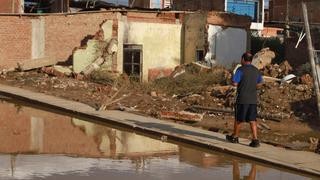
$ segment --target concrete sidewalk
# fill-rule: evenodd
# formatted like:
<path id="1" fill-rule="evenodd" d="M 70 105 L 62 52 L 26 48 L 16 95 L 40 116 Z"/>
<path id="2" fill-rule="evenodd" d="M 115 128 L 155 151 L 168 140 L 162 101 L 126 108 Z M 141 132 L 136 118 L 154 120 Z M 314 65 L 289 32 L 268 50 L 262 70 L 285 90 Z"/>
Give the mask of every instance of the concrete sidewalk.
<path id="1" fill-rule="evenodd" d="M 21 100 L 30 103 L 44 106 L 69 113 L 99 121 L 111 123 L 119 126 L 154 135 L 159 136 L 164 140 L 172 140 L 190 144 L 238 156 L 268 164 L 286 168 L 297 171 L 313 175 L 320 176 L 320 155 L 311 152 L 287 150 L 262 143 L 259 148 L 252 148 L 248 146 L 250 141 L 246 139 L 240 139 L 240 144 L 234 144 L 226 142 L 223 134 L 202 130 L 201 129 L 160 120 L 153 118 L 141 116 L 125 112 L 117 111 L 97 111 L 93 108 L 84 104 L 59 98 L 14 87 L 0 85 L 0 94 L 6 96 Z"/>

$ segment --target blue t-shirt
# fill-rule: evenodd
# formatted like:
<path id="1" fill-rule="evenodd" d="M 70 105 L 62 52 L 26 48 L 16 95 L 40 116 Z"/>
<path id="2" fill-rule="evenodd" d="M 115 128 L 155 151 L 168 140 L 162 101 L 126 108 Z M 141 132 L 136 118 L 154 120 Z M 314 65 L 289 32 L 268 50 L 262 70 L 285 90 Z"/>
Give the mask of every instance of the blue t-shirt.
<path id="1" fill-rule="evenodd" d="M 263 82 L 263 79 L 261 74 L 259 70 L 254 66 L 250 64 L 246 65 L 244 65 L 238 68 L 232 79 L 233 83 L 238 83 L 237 90 L 237 96 L 236 103 L 239 104 L 257 104 L 257 90 L 256 85 Z"/>

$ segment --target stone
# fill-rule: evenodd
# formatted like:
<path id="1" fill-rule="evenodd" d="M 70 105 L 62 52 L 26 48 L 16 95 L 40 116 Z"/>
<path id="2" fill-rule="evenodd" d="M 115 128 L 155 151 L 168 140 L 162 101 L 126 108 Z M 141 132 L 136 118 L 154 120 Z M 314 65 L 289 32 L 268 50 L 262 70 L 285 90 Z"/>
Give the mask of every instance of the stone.
<path id="1" fill-rule="evenodd" d="M 288 75 L 293 69 L 291 65 L 290 65 L 288 61 L 283 61 L 279 66 L 279 68 L 281 72 L 282 75 Z"/>
<path id="2" fill-rule="evenodd" d="M 300 80 L 301 84 L 312 85 L 313 83 L 313 77 L 310 76 L 310 74 L 306 74 L 302 76 L 301 75 Z"/>
<path id="3" fill-rule="evenodd" d="M 181 111 L 177 112 L 173 111 L 162 111 L 164 112 L 160 112 L 161 119 L 162 118 L 171 119 L 183 121 L 195 122 L 199 122 L 203 120 L 204 114 L 190 113 L 192 112 Z"/>
<path id="4" fill-rule="evenodd" d="M 253 56 L 253 59 L 252 64 L 258 68 L 258 69 L 262 69 L 266 66 L 270 64 L 271 64 L 272 61 L 275 57 L 275 53 L 268 48 L 265 48 L 261 50 Z"/>
<path id="5" fill-rule="evenodd" d="M 105 49 L 107 44 L 105 41 L 93 40 L 89 40 L 87 43 L 87 47 L 85 48 L 80 48 L 76 50 L 75 51 L 73 54 L 73 70 L 75 73 L 79 73 L 85 69 L 88 66 L 94 62 L 97 58 L 102 56 L 103 54 L 104 49 Z"/>

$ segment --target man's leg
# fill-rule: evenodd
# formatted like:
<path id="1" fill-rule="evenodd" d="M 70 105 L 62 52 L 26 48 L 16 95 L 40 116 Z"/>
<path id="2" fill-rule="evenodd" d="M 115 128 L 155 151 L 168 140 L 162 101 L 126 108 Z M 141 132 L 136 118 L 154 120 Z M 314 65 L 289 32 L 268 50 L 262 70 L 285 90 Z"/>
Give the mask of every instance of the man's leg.
<path id="1" fill-rule="evenodd" d="M 258 139 L 257 130 L 257 121 L 250 121 L 250 124 L 252 133 L 253 139 Z"/>
<path id="2" fill-rule="evenodd" d="M 233 136 L 238 137 L 239 137 L 241 126 L 241 122 L 240 122 L 235 119 L 234 124 L 234 129 Z"/>

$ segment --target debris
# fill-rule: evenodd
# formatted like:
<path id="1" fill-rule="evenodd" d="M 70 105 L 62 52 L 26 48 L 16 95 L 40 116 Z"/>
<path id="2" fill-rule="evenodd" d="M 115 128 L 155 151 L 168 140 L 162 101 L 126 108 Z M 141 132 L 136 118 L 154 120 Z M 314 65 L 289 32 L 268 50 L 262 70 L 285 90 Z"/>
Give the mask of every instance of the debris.
<path id="1" fill-rule="evenodd" d="M 302 84 L 295 86 L 295 90 L 302 92 L 305 92 L 308 88 L 308 86 L 303 84 Z"/>
<path id="2" fill-rule="evenodd" d="M 25 71 L 33 69 L 41 68 L 42 67 L 55 65 L 57 62 L 58 61 L 54 58 L 50 57 L 45 57 L 43 58 L 35 59 L 22 61 L 17 63 L 17 69 L 20 71 Z"/>
<path id="3" fill-rule="evenodd" d="M 318 141 L 318 144 L 315 150 L 315 153 L 320 154 L 320 141 Z"/>
<path id="4" fill-rule="evenodd" d="M 200 104 L 202 100 L 203 101 L 205 98 L 201 95 L 197 94 L 194 94 L 181 98 L 181 101 L 184 102 L 189 105 L 193 105 Z"/>
<path id="5" fill-rule="evenodd" d="M 211 97 L 212 96 L 220 98 L 223 98 L 227 96 L 229 94 L 230 90 L 235 90 L 235 87 L 229 85 L 227 86 L 216 86 L 212 87 L 211 93 Z"/>
<path id="6" fill-rule="evenodd" d="M 287 84 L 291 83 L 294 78 L 295 78 L 297 77 L 293 74 L 290 74 L 281 79 L 273 77 L 265 76 L 263 76 L 264 81 L 267 82 L 274 82 L 289 83 Z"/>
<path id="7" fill-rule="evenodd" d="M 192 106 L 187 110 L 196 111 L 200 111 L 198 110 L 214 112 L 219 113 L 219 112 L 222 113 L 234 114 L 234 110 L 233 110 L 229 108 L 214 108 L 198 106 Z M 270 120 L 274 121 L 279 122 L 284 119 L 290 118 L 290 115 L 285 113 L 276 114 L 272 114 L 258 113 L 258 118 L 262 118 L 266 120 Z"/>
<path id="8" fill-rule="evenodd" d="M 262 127 L 268 130 L 272 130 L 271 129 L 266 123 L 260 122 L 259 125 L 260 123 Z"/>
<path id="9" fill-rule="evenodd" d="M 121 111 L 133 112 L 137 112 L 138 110 L 133 107 L 127 107 L 120 104 L 118 104 L 118 108 L 117 109 Z"/>
<path id="10" fill-rule="evenodd" d="M 204 114 L 200 114 L 194 113 L 183 111 L 176 112 L 172 111 L 162 111 L 164 112 L 160 112 L 160 114 L 161 118 L 172 119 L 184 121 L 194 122 L 198 122 L 202 121 Z"/>
<path id="11" fill-rule="evenodd" d="M 87 76 L 93 72 L 95 70 L 99 69 L 102 64 L 104 63 L 105 59 L 102 57 L 98 57 L 95 61 L 85 68 L 81 73 L 82 74 L 85 76 Z"/>
<path id="12" fill-rule="evenodd" d="M 55 76 L 60 77 L 70 76 L 72 75 L 72 71 L 69 67 L 57 66 L 53 66 L 51 67 L 43 67 L 41 68 L 41 72 L 46 73 L 46 74 Z"/>
<path id="13" fill-rule="evenodd" d="M 156 91 L 151 91 L 150 94 L 152 97 L 157 97 L 158 96 Z"/>
<path id="14" fill-rule="evenodd" d="M 300 81 L 302 84 L 311 85 L 313 84 L 313 78 L 309 75 L 311 74 L 305 74 L 300 77 Z"/>
<path id="15" fill-rule="evenodd" d="M 253 56 L 252 64 L 258 68 L 258 69 L 262 69 L 266 66 L 270 64 L 271 64 L 272 61 L 275 57 L 275 53 L 268 48 L 263 48 L 265 49 L 262 49 Z"/>
<path id="16" fill-rule="evenodd" d="M 111 39 L 108 43 L 107 48 L 106 46 L 106 51 L 102 53 L 102 55 L 95 60 L 89 65 L 80 72 L 86 76 L 87 76 L 93 72 L 95 70 L 99 69 L 101 65 L 105 62 L 106 59 L 114 54 L 118 50 L 117 47 L 117 40 L 113 39 Z"/>
<path id="17" fill-rule="evenodd" d="M 282 74 L 286 75 L 290 73 L 293 69 L 291 65 L 290 65 L 288 61 L 283 61 L 279 66 L 279 68 Z"/>
<path id="18" fill-rule="evenodd" d="M 295 78 L 297 77 L 293 74 L 290 74 L 281 79 L 281 83 L 291 83 L 294 78 Z"/>

